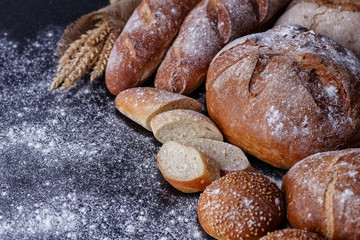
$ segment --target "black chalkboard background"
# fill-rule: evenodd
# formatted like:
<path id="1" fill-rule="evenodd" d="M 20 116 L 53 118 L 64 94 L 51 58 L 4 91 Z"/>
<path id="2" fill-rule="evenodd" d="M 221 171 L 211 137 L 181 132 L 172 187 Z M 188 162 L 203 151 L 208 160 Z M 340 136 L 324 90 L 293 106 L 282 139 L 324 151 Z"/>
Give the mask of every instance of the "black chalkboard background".
<path id="1" fill-rule="evenodd" d="M 152 134 L 118 113 L 114 105 L 114 97 L 107 90 L 102 78 L 90 85 L 88 74 L 68 91 L 48 91 L 56 68 L 56 59 L 54 55 L 57 42 L 66 26 L 84 14 L 107 5 L 107 1 L 88 0 L 84 1 L 57 0 L 18 1 L 2 0 L 0 6 L 0 239 L 185 239 L 212 239 L 201 229 L 196 214 L 197 200 L 200 194 L 184 194 L 172 188 L 162 177 L 156 165 L 156 154 L 162 145 L 154 139 Z M 251 158 L 252 165 L 279 184 L 284 173 Z M 204 87 L 192 95 L 204 103 Z"/>

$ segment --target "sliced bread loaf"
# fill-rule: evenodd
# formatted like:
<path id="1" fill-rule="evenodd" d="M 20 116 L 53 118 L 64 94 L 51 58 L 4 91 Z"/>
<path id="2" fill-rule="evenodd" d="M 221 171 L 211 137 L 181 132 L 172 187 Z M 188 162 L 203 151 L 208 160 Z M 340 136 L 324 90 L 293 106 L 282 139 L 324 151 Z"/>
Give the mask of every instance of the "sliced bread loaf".
<path id="1" fill-rule="evenodd" d="M 169 141 L 162 146 L 157 156 L 157 162 L 160 170 L 165 179 L 174 187 L 179 190 L 186 193 L 203 191 L 209 184 L 220 177 L 220 171 L 216 161 L 194 148 L 173 141 Z"/>
<path id="2" fill-rule="evenodd" d="M 164 112 L 153 117 L 150 122 L 151 128 L 153 132 L 156 139 L 161 142 L 164 143 L 168 141 L 176 141 L 183 138 L 205 138 L 223 141 L 223 137 L 222 134 L 215 124 L 208 117 L 201 113 L 190 110 L 177 109 L 170 111 Z"/>
<path id="3" fill-rule="evenodd" d="M 137 123 L 144 127 L 151 132 L 150 120 L 156 115 L 165 111 L 176 109 L 189 109 L 197 111 L 201 111 L 202 107 L 200 102 L 192 98 L 182 95 L 161 90 L 155 88 L 147 87 L 140 87 L 128 89 L 119 93 L 116 98 L 115 101 L 116 108 L 123 114 Z"/>
<path id="4" fill-rule="evenodd" d="M 231 144 L 215 140 L 210 139 L 198 138 L 186 138 L 178 140 L 182 144 L 193 147 L 205 154 L 205 155 L 210 156 L 219 164 L 220 172 L 222 176 L 230 172 L 238 171 L 243 170 L 248 171 L 252 171 L 254 170 L 250 164 L 246 156 L 242 150 L 236 146 Z"/>

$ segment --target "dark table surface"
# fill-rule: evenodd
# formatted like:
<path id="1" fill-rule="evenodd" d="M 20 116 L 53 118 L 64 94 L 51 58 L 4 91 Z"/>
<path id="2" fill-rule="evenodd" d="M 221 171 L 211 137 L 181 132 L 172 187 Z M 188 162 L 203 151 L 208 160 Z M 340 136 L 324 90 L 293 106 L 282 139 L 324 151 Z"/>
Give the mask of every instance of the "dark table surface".
<path id="1" fill-rule="evenodd" d="M 84 14 L 107 5 L 108 1 L 89 0 L 85 1 L 56 0 L 18 1 L 2 0 L 0 4 L 0 200 L 0 239 L 185 239 L 211 239 L 201 228 L 197 219 L 196 211 L 199 194 L 184 194 L 171 187 L 163 178 L 156 165 L 156 155 L 161 146 L 155 139 L 151 133 L 121 115 L 114 106 L 114 97 L 107 90 L 102 78 L 90 85 L 88 74 L 68 91 L 48 91 L 56 68 L 56 59 L 54 55 L 57 42 L 66 26 Z M 250 157 L 252 165 L 280 185 L 284 172 L 271 167 Z M 204 103 L 205 92 L 203 87 L 191 96 Z"/>

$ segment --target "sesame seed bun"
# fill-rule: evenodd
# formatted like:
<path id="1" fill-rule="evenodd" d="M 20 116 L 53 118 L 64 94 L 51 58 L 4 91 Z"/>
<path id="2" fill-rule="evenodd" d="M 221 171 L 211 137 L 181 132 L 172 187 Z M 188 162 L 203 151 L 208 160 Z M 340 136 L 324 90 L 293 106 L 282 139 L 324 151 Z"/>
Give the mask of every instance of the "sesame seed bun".
<path id="1" fill-rule="evenodd" d="M 239 171 L 228 174 L 210 184 L 200 196 L 198 206 L 198 216 L 200 224 L 208 234 L 217 239 L 258 239 L 266 234 L 267 232 L 275 230 L 277 226 L 281 223 L 285 214 L 285 209 L 283 195 L 278 187 L 266 177 L 256 172 Z"/>

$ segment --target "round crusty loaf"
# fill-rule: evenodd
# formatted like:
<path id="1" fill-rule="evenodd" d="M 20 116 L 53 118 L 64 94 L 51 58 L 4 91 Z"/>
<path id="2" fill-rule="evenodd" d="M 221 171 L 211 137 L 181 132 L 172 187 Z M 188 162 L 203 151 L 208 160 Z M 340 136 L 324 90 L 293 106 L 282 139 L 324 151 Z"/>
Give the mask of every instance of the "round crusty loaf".
<path id="1" fill-rule="evenodd" d="M 360 1 L 357 0 L 352 2 L 344 0 L 296 0 L 288 8 L 284 14 L 280 17 L 276 23 L 276 25 L 285 24 L 298 24 L 321 33 L 335 40 L 352 51 L 360 58 Z"/>
<path id="2" fill-rule="evenodd" d="M 256 172 L 240 171 L 230 173 L 211 183 L 200 196 L 198 204 L 198 216 L 200 224 L 207 233 L 217 239 L 225 239 L 229 240 L 236 239 L 258 239 L 269 231 L 273 231 L 282 221 L 285 214 L 285 207 L 282 193 L 275 183 L 271 182 L 268 178 Z"/>
<path id="3" fill-rule="evenodd" d="M 174 187 L 182 192 L 189 193 L 202 191 L 212 182 L 220 177 L 220 171 L 216 161 L 194 148 L 178 143 L 171 141 L 169 141 L 162 146 L 157 156 L 157 162 L 160 170 L 165 179 Z"/>
<path id="4" fill-rule="evenodd" d="M 202 110 L 202 106 L 200 102 L 192 98 L 158 89 L 149 87 L 139 87 L 125 90 L 118 94 L 115 100 L 115 104 L 117 109 L 123 114 L 142 126 L 151 131 L 150 120 L 156 115 L 163 112 L 175 109 L 188 109 L 198 111 L 200 112 Z"/>
<path id="5" fill-rule="evenodd" d="M 176 141 L 182 138 L 206 138 L 221 141 L 223 141 L 223 137 L 221 133 L 217 127 L 208 117 L 201 113 L 190 110 L 177 109 L 175 110 L 167 111 L 159 114 L 152 118 L 150 122 L 151 128 L 156 139 L 162 143 L 169 141 Z"/>
<path id="6" fill-rule="evenodd" d="M 283 229 L 281 230 L 277 230 L 273 232 L 269 232 L 266 236 L 260 238 L 260 240 L 320 240 L 324 239 L 320 237 L 316 234 L 305 230 L 297 229 Z"/>
<path id="7" fill-rule="evenodd" d="M 282 187 L 285 193 L 287 204 L 287 214 L 290 225 L 295 228 L 306 229 L 310 231 L 315 232 L 329 239 L 354 240 L 360 239 L 360 149 L 349 149 L 345 150 L 320 153 L 310 156 L 299 162 L 290 169 L 284 178 Z"/>
<path id="8" fill-rule="evenodd" d="M 218 53 L 212 62 L 208 74 L 206 86 L 206 99 L 209 116 L 216 124 L 230 143 L 238 146 L 243 150 L 276 167 L 287 169 L 302 159 L 314 153 L 360 146 L 360 62 L 353 53 L 332 40 L 320 34 L 295 25 L 280 25 L 266 32 L 251 35 L 235 40 Z"/>
<path id="9" fill-rule="evenodd" d="M 205 155 L 210 156 L 219 164 L 220 172 L 222 176 L 230 172 L 238 171 L 242 170 L 247 171 L 252 171 L 254 170 L 251 165 L 243 151 L 239 148 L 231 144 L 220 141 L 210 139 L 200 138 L 183 138 L 176 141 L 188 146 L 191 146 L 204 153 Z"/>

